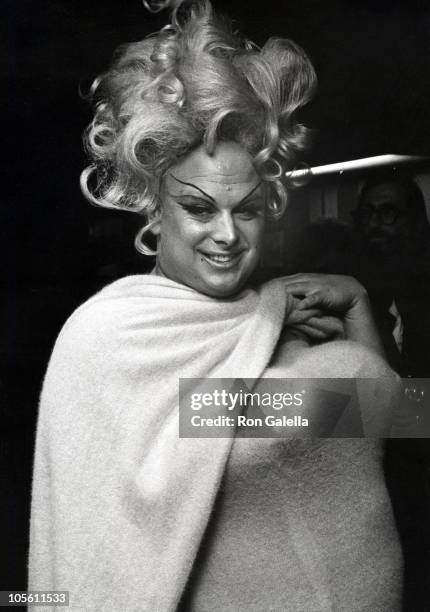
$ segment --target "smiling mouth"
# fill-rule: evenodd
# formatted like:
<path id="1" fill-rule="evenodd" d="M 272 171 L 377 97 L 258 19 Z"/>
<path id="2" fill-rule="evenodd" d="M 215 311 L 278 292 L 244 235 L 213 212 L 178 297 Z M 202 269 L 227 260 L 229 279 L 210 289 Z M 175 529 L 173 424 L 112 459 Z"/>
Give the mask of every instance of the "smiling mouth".
<path id="1" fill-rule="evenodd" d="M 214 267 L 221 269 L 231 268 L 236 265 L 243 252 L 244 251 L 240 251 L 235 253 L 229 254 L 211 254 L 200 252 L 200 254 L 204 260 L 205 260 Z"/>

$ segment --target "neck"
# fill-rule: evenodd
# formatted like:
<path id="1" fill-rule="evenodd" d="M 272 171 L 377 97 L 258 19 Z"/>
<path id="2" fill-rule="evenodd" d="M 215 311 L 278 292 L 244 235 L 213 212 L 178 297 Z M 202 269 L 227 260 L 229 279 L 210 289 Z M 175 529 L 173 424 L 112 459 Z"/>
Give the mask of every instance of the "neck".
<path id="1" fill-rule="evenodd" d="M 153 271 L 154 274 L 168 278 L 167 277 L 167 276 L 162 269 L 159 261 L 157 257 L 155 267 Z"/>

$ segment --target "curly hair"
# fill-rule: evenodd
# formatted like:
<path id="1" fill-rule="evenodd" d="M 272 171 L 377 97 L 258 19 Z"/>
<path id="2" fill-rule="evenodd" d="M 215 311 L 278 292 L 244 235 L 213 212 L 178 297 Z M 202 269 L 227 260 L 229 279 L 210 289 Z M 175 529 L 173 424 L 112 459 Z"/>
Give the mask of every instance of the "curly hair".
<path id="1" fill-rule="evenodd" d="M 92 163 L 81 174 L 81 189 L 90 202 L 106 207 L 124 209 L 144 214 L 147 219 L 159 208 L 160 181 L 167 170 L 183 156 L 202 143 L 211 155 L 219 141 L 236 141 L 253 156 L 256 169 L 266 183 L 269 193 L 268 212 L 275 216 L 281 215 L 286 207 L 288 180 L 286 176 L 306 143 L 307 129 L 295 120 L 295 111 L 310 99 L 316 84 L 315 72 L 305 52 L 291 40 L 271 37 L 261 49 L 235 32 L 230 21 L 215 14 L 209 0 L 195 0 L 185 6 L 175 0 L 170 24 L 141 41 L 122 46 L 117 50 L 110 69 L 95 80 L 90 92 L 95 108 L 94 118 L 84 134 L 84 141 Z M 167 2 L 158 2 L 157 8 L 163 8 Z"/>

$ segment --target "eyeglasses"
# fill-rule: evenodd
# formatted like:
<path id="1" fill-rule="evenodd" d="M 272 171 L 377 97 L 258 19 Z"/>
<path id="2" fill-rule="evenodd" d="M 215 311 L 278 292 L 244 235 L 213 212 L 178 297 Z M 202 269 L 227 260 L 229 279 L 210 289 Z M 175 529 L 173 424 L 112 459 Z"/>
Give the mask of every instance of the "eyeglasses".
<path id="1" fill-rule="evenodd" d="M 356 221 L 366 226 L 370 222 L 374 215 L 376 215 L 379 223 L 386 225 L 392 225 L 402 216 L 403 216 L 407 213 L 389 204 L 383 204 L 377 208 L 369 204 L 360 207 L 351 213 Z"/>

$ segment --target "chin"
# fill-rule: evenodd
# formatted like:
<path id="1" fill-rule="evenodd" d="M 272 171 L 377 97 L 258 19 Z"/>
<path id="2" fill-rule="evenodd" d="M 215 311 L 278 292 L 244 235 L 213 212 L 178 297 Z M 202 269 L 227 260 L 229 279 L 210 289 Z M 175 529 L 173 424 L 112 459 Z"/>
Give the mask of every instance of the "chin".
<path id="1" fill-rule="evenodd" d="M 204 283 L 204 290 L 202 287 L 202 292 L 212 297 L 226 298 L 231 297 L 239 293 L 244 287 L 247 279 L 242 280 L 229 283 L 228 282 L 212 283 L 210 282 Z"/>

